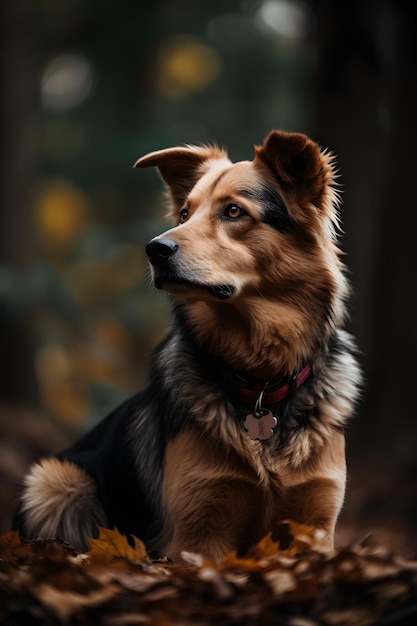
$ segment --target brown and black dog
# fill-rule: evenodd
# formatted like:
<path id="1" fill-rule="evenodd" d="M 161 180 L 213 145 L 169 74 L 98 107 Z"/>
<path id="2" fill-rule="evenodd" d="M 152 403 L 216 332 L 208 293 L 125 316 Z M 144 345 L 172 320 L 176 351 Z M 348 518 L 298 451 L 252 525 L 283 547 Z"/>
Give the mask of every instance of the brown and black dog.
<path id="1" fill-rule="evenodd" d="M 216 561 L 233 549 L 243 553 L 270 531 L 279 534 L 280 522 L 289 518 L 322 531 L 324 549 L 332 549 L 336 520 L 344 499 L 346 470 L 343 428 L 353 410 L 360 382 L 353 341 L 344 328 L 348 287 L 337 239 L 339 201 L 332 156 L 303 134 L 274 130 L 256 150 L 254 160 L 232 163 L 223 150 L 212 146 L 171 148 L 151 153 L 138 160 L 135 167 L 157 167 L 169 191 L 172 228 L 149 242 L 147 249 L 155 286 L 171 294 L 174 318 L 169 333 L 153 355 L 148 388 L 125 402 L 68 451 L 33 466 L 26 477 L 16 525 L 25 537 L 47 537 L 59 535 L 76 547 L 86 549 L 88 536 L 96 536 L 98 525 L 118 528 L 121 532 L 142 537 L 151 553 L 178 558 L 183 550 L 200 552 Z"/>

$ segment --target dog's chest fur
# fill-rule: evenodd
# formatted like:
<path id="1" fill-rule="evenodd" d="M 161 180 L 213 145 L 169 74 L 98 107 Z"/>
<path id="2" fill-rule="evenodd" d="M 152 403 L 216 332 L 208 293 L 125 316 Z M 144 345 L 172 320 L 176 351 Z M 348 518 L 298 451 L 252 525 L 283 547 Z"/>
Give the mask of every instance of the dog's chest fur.
<path id="1" fill-rule="evenodd" d="M 208 538 L 206 548 L 214 559 L 226 552 L 229 542 L 242 554 L 271 530 L 280 538 L 279 520 L 305 518 L 306 510 L 317 518 L 317 511 L 322 506 L 323 519 L 332 512 L 328 502 L 335 502 L 335 496 L 339 507 L 343 498 L 345 468 L 343 435 L 335 432 L 332 441 L 325 444 L 318 455 L 314 455 L 300 468 L 293 468 L 284 457 L 272 457 L 259 442 L 248 441 L 248 450 L 246 459 L 229 447 L 211 437 L 189 429 L 173 440 L 168 446 L 166 453 L 163 491 L 171 540 L 166 547 L 167 554 L 177 555 L 184 543 L 192 550 L 194 545 L 201 551 L 201 536 Z M 214 536 L 223 539 L 224 545 L 218 545 L 219 555 L 210 551 Z M 328 486 L 333 479 L 340 490 L 332 489 L 332 497 L 328 498 Z M 265 462 L 267 456 L 273 469 L 267 469 Z M 321 491 L 324 497 L 318 498 Z"/>
<path id="2" fill-rule="evenodd" d="M 242 549 L 248 548 L 262 531 L 264 524 L 252 524 L 257 511 L 266 509 L 267 493 L 260 485 L 253 467 L 244 462 L 237 454 L 216 443 L 212 438 L 207 438 L 190 430 L 180 435 L 167 447 L 165 466 L 164 493 L 169 523 L 174 520 L 171 545 L 166 549 L 169 554 L 177 552 L 177 546 L 183 545 L 183 539 L 179 540 L 178 533 L 181 528 L 181 536 L 186 531 L 188 546 L 197 545 L 197 540 L 211 528 L 211 535 L 219 534 L 217 528 L 227 529 L 226 534 L 237 539 L 236 547 Z M 266 517 L 270 518 L 269 510 Z"/>
<path id="3" fill-rule="evenodd" d="M 185 400 L 188 417 L 181 428 L 168 437 L 162 483 L 162 495 L 165 513 L 162 547 L 163 552 L 178 557 L 185 544 L 189 550 L 203 551 L 216 560 L 232 546 L 242 553 L 273 528 L 277 531 L 277 520 L 296 519 L 327 527 L 343 502 L 345 479 L 344 437 L 341 431 L 356 384 L 353 356 L 349 354 L 349 336 L 341 333 L 333 344 L 338 348 L 315 359 L 312 376 L 282 408 L 277 406 L 278 425 L 272 438 L 264 442 L 251 440 L 242 425 L 246 409 L 237 408 L 215 380 L 201 370 L 201 359 L 188 343 L 174 336 L 166 343 L 155 364 L 165 368 L 168 358 L 173 375 L 166 387 L 165 406 L 175 407 L 178 396 Z M 207 545 L 202 546 L 202 537 L 206 537 Z M 187 355 L 186 366 L 183 356 L 185 351 Z"/>

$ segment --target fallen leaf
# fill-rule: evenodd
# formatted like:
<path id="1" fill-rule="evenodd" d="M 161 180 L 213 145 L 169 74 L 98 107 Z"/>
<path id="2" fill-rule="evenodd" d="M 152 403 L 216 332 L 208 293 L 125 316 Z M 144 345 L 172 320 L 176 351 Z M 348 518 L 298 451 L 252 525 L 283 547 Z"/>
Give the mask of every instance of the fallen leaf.
<path id="1" fill-rule="evenodd" d="M 216 598 L 221 601 L 229 600 L 234 594 L 233 590 L 231 585 L 227 583 L 217 570 L 211 567 L 207 567 L 200 570 L 199 575 L 199 579 L 212 585 L 214 589 Z"/>
<path id="2" fill-rule="evenodd" d="M 181 558 L 183 562 L 194 567 L 199 568 L 203 567 L 204 563 L 205 563 L 205 559 L 202 555 L 190 552 L 185 551 L 181 551 Z"/>
<path id="3" fill-rule="evenodd" d="M 116 585 L 107 585 L 98 589 L 94 590 L 87 594 L 76 593 L 76 592 L 57 589 L 53 586 L 45 583 L 41 583 L 32 589 L 33 595 L 54 615 L 56 615 L 61 622 L 68 622 L 72 616 L 79 613 L 81 609 L 102 604 L 113 598 L 116 594 L 120 592 L 120 588 Z"/>
<path id="4" fill-rule="evenodd" d="M 320 529 L 315 529 L 301 524 L 292 520 L 287 520 L 282 523 L 288 526 L 289 533 L 293 537 L 286 552 L 290 555 L 295 555 L 300 554 L 308 550 L 315 550 L 323 553 L 322 542 L 325 536 L 325 532 Z"/>
<path id="5" fill-rule="evenodd" d="M 375 624 L 371 610 L 367 608 L 357 608 L 355 609 L 349 609 L 341 611 L 330 611 L 325 613 L 324 616 L 326 623 L 332 626 L 365 626 Z"/>
<path id="6" fill-rule="evenodd" d="M 281 599 L 287 592 L 292 591 L 297 587 L 297 583 L 295 577 L 291 572 L 283 570 L 272 570 L 264 574 L 264 578 L 268 584 L 271 588 L 275 596 Z"/>
<path id="7" fill-rule="evenodd" d="M 133 536 L 134 546 L 130 545 L 126 536 L 121 534 L 117 529 L 108 529 L 100 527 L 98 539 L 88 538 L 91 548 L 89 555 L 89 561 L 100 560 L 110 560 L 114 558 L 123 559 L 136 564 L 148 559 L 145 545 L 137 537 Z"/>
<path id="8" fill-rule="evenodd" d="M 9 551 L 21 545 L 21 540 L 18 532 L 14 531 L 10 531 L 5 533 L 0 536 L 0 555 L 3 554 L 3 551 Z"/>
<path id="9" fill-rule="evenodd" d="M 33 551 L 29 545 L 23 544 L 18 533 L 13 531 L 0 535 L 0 562 L 15 564 L 18 562 L 26 561 L 26 562 L 31 560 L 33 556 Z"/>
<path id="10" fill-rule="evenodd" d="M 259 560 L 267 558 L 272 556 L 276 556 L 279 552 L 279 543 L 272 540 L 272 535 L 273 534 L 269 533 L 255 546 L 250 550 L 247 556 L 255 560 Z"/>
<path id="11" fill-rule="evenodd" d="M 91 553 L 79 553 L 59 539 L 53 539 L 22 542 L 15 532 L 0 536 L 0 622 L 14 624 L 26 622 L 29 614 L 32 626 L 57 623 L 74 626 L 147 624 L 170 626 L 174 624 L 208 626 L 231 626 L 235 624 L 261 624 L 265 626 L 365 626 L 378 623 L 397 623 L 398 616 L 407 615 L 411 624 L 417 613 L 417 568 L 416 564 L 368 542 L 355 544 L 324 553 L 316 549 L 316 534 L 311 529 L 289 522 L 289 548 L 282 551 L 269 534 L 243 558 L 232 552 L 217 564 L 211 563 L 199 554 L 184 553 L 182 562 L 173 564 L 166 560 L 150 561 L 140 539 L 125 537 L 116 530 L 101 529 L 98 539 L 91 540 Z"/>
<path id="12" fill-rule="evenodd" d="M 137 613 L 121 613 L 116 615 L 108 617 L 102 622 L 103 626 L 137 626 L 140 624 L 151 624 L 151 618 L 143 614 Z"/>

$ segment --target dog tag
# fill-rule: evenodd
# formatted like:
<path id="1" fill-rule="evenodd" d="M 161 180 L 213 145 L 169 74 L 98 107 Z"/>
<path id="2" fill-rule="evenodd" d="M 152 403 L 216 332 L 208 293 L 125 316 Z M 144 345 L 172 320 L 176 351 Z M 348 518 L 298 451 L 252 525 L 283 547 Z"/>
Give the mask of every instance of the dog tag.
<path id="1" fill-rule="evenodd" d="M 270 411 L 261 408 L 260 410 L 255 410 L 252 414 L 247 415 L 243 425 L 252 440 L 265 440 L 271 438 L 273 434 L 273 430 L 277 424 L 277 420 Z"/>

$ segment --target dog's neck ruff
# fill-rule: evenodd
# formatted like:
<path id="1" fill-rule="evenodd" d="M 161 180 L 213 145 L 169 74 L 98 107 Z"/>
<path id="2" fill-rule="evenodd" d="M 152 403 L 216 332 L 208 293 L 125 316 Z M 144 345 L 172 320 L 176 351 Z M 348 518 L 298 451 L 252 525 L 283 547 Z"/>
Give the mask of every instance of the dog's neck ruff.
<path id="1" fill-rule="evenodd" d="M 307 380 L 311 373 L 311 367 L 307 364 L 301 371 L 291 377 L 285 384 L 275 383 L 268 383 L 264 386 L 258 385 L 253 385 L 239 375 L 234 374 L 230 377 L 238 388 L 240 400 L 244 403 L 250 405 L 255 405 L 262 393 L 262 404 L 265 406 L 271 406 L 275 405 L 287 397 Z"/>

